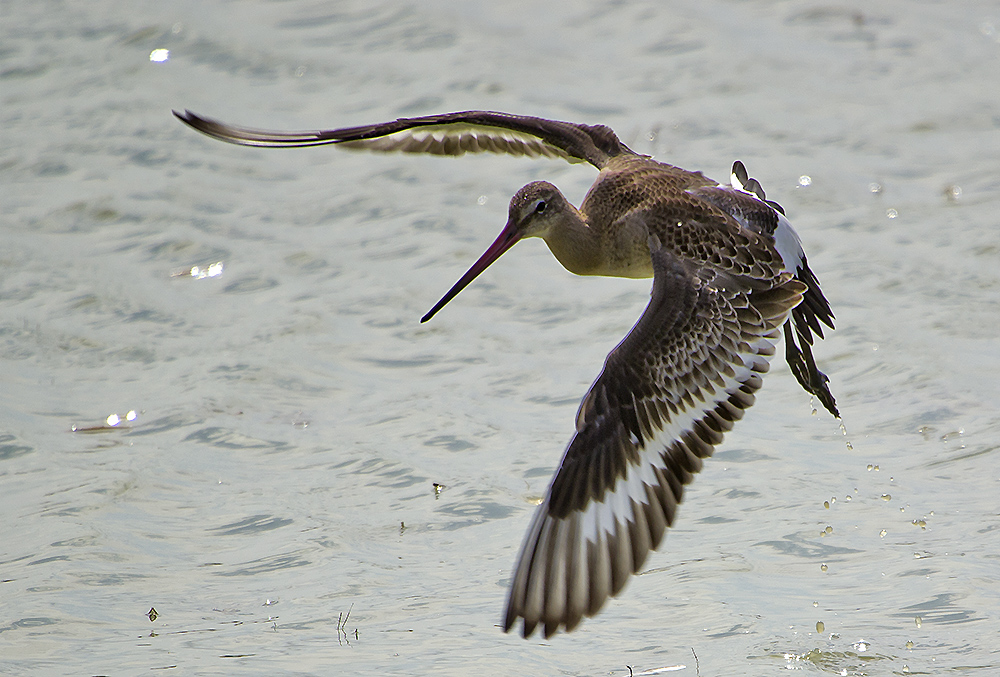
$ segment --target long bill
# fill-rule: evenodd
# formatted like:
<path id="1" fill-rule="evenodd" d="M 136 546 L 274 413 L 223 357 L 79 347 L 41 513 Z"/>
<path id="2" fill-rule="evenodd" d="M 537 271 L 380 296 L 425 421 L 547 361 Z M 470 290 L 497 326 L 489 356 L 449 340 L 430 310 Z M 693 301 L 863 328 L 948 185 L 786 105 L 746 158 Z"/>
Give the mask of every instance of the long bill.
<path id="1" fill-rule="evenodd" d="M 514 222 L 509 221 L 498 237 L 451 289 L 421 318 L 420 323 L 427 322 L 442 308 L 520 239 L 520 234 Z"/>

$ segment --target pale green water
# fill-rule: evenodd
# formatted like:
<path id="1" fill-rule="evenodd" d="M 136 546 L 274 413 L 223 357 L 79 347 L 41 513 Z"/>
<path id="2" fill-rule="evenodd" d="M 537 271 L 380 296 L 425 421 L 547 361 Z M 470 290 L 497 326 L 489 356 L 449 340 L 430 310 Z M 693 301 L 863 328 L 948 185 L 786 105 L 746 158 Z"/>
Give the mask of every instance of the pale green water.
<path id="1" fill-rule="evenodd" d="M 0 25 L 0 515 L 0 672 L 7 674 L 178 674 L 619 675 L 683 663 L 682 675 L 845 674 L 996 674 L 1000 668 L 1000 225 L 1000 11 L 994 3 L 885 2 L 860 14 L 842 5 L 792 2 L 591 3 L 569 12 L 538 3 L 338 3 L 295 1 L 271 3 L 6 3 Z M 517 247 L 426 326 L 416 321 L 500 232 L 510 195 L 530 179 L 549 179 L 579 203 L 595 172 L 555 162 L 489 157 L 450 159 L 350 154 L 330 148 L 275 151 L 231 147 L 199 136 L 173 120 L 168 110 L 186 107 L 236 124 L 289 129 L 358 124 L 411 115 L 481 107 L 612 126 L 635 149 L 721 179 L 740 158 L 795 224 L 838 317 L 838 329 L 816 350 L 840 403 L 849 435 L 812 407 L 779 360 L 756 405 L 691 486 L 674 531 L 623 595 L 570 635 L 526 641 L 497 629 L 515 548 L 569 436 L 578 400 L 646 303 L 649 281 L 573 278 L 535 240 Z M 132 410 L 138 417 L 112 433 L 71 433 Z M 200 279 L 172 274 L 222 261 L 222 275 Z M 150 62 L 153 49 L 169 49 L 167 62 Z"/>

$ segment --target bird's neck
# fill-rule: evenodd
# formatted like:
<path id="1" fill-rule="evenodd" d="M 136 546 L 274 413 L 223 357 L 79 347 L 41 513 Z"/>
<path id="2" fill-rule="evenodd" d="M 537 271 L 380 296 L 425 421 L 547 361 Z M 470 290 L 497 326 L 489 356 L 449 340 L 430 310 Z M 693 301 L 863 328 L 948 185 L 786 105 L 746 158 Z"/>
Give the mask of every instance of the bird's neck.
<path id="1" fill-rule="evenodd" d="M 564 218 L 543 237 L 550 250 L 563 267 L 572 273 L 579 275 L 588 275 L 599 274 L 603 261 L 597 232 L 588 225 L 583 215 L 573 205 L 566 205 L 570 208 L 565 213 Z"/>

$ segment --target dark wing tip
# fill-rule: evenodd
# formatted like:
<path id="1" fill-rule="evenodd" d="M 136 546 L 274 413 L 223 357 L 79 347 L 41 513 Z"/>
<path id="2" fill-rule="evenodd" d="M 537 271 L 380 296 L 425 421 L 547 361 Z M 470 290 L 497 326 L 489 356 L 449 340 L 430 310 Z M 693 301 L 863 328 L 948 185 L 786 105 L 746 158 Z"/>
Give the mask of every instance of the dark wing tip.
<path id="1" fill-rule="evenodd" d="M 744 190 L 753 193 L 762 201 L 766 201 L 766 196 L 760 183 L 755 179 L 751 177 L 744 185 Z"/>
<path id="2" fill-rule="evenodd" d="M 748 173 L 744 165 L 741 161 L 737 160 L 734 164 L 731 173 L 736 176 L 742 186 L 746 184 L 749 179 Z"/>
<path id="3" fill-rule="evenodd" d="M 240 143 L 236 136 L 234 136 L 232 128 L 216 120 L 201 116 L 186 108 L 182 113 L 172 109 L 173 115 L 183 123 L 197 131 L 217 139 L 233 143 Z"/>
<path id="4" fill-rule="evenodd" d="M 829 387 L 829 377 L 817 368 L 810 344 L 803 340 L 795 341 L 796 332 L 789 321 L 785 326 L 786 360 L 795 378 L 802 388 L 818 399 L 826 410 L 837 419 L 841 417 L 835 398 Z"/>
<path id="5" fill-rule="evenodd" d="M 208 128 L 221 126 L 219 122 L 201 116 L 188 109 L 184 109 L 183 112 L 172 110 L 172 114 L 179 120 L 197 130 L 205 132 Z"/>

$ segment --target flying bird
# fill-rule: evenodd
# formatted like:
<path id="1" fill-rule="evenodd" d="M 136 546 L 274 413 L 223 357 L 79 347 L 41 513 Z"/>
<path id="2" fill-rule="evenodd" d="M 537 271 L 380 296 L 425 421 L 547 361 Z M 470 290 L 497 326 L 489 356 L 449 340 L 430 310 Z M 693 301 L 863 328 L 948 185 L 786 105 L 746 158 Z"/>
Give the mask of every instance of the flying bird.
<path id="1" fill-rule="evenodd" d="M 826 376 L 815 363 L 811 347 L 835 319 L 796 235 L 779 204 L 767 199 L 760 185 L 737 160 L 728 185 L 634 152 L 609 128 L 487 111 L 470 111 L 401 119 L 385 123 L 322 131 L 282 132 L 232 126 L 194 114 L 173 112 L 182 122 L 216 139 L 247 146 L 286 147 L 333 145 L 362 150 L 453 155 L 481 152 L 557 158 L 594 165 L 600 173 L 578 209 L 552 183 L 535 180 L 517 191 L 509 204 L 507 224 L 494 243 L 421 320 L 426 322 L 514 244 L 527 237 L 541 237 L 559 262 L 574 274 L 653 279 L 650 302 L 634 327 L 607 357 L 603 369 L 579 405 L 574 432 L 541 504 L 537 507 L 516 560 L 503 621 L 505 632 L 522 621 L 522 635 L 528 638 L 540 625 L 546 638 L 561 630 L 570 631 L 619 593 L 673 523 L 685 486 L 753 402 L 783 332 L 786 361 L 799 384 L 838 419 L 839 413 Z"/>

